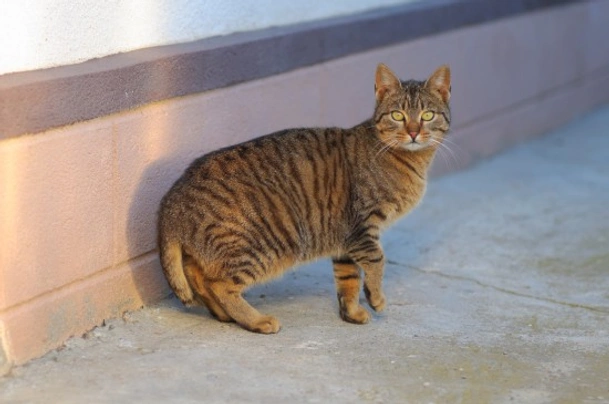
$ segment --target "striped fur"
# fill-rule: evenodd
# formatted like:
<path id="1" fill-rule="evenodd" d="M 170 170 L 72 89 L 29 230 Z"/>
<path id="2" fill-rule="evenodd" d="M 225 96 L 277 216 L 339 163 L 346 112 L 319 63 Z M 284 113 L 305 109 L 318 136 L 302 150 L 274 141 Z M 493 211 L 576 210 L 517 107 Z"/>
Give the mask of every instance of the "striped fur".
<path id="1" fill-rule="evenodd" d="M 367 323 L 371 315 L 358 303 L 362 280 L 367 302 L 377 312 L 384 308 L 385 298 L 381 287 L 384 257 L 379 238 L 381 230 L 417 205 L 425 191 L 427 171 L 436 150 L 449 128 L 450 73 L 447 66 L 440 67 L 427 81 L 401 81 L 382 63 L 377 69 L 375 88 L 377 102 L 373 118 L 350 129 L 330 128 L 285 130 L 211 153 L 195 160 L 162 200 L 159 215 L 159 250 L 165 275 L 178 298 L 185 304 L 203 303 L 216 318 L 222 321 L 235 321 L 248 330 L 264 333 L 277 333 L 281 326 L 277 318 L 260 314 L 242 298 L 242 292 L 250 286 L 279 276 L 295 264 L 325 256 L 332 257 L 341 318 L 350 323 Z"/>

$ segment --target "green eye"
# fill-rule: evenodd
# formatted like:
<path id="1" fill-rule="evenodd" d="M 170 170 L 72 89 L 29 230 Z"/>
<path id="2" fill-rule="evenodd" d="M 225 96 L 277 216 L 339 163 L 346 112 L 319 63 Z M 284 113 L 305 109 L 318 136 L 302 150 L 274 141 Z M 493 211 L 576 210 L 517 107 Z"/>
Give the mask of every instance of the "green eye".
<path id="1" fill-rule="evenodd" d="M 424 121 L 429 121 L 433 119 L 435 115 L 433 111 L 426 111 L 422 113 L 421 118 Z"/>
<path id="2" fill-rule="evenodd" d="M 391 118 L 394 120 L 399 121 L 403 121 L 404 119 L 404 115 L 402 112 L 398 111 L 392 111 L 391 114 Z"/>

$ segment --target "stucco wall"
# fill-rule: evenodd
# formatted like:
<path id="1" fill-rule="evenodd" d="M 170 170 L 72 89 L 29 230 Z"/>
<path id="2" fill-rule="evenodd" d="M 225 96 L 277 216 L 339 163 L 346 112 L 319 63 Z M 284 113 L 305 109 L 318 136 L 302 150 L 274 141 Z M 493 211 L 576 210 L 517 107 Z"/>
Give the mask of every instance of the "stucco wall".
<path id="1" fill-rule="evenodd" d="M 3 0 L 0 5 L 0 74 L 77 63 L 90 59 L 147 47 L 192 41 L 199 39 L 236 32 L 254 30 L 274 26 L 286 25 L 364 11 L 375 8 L 418 0 L 319 0 L 297 1 L 251 0 L 111 0 L 104 1 L 86 0 Z"/>

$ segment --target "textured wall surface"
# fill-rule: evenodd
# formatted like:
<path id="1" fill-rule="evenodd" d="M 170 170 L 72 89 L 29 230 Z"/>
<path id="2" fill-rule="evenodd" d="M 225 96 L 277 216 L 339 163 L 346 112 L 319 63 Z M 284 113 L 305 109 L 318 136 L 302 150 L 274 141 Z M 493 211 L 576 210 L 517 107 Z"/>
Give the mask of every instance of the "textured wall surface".
<path id="1" fill-rule="evenodd" d="M 147 47 L 191 41 L 208 37 L 314 20 L 357 12 L 417 0 L 316 0 L 302 1 L 250 0 L 158 0 L 154 1 L 140 0 L 76 1 L 68 0 L 4 0 L 0 6 L 0 74 L 77 63 L 90 59 Z"/>
<path id="2" fill-rule="evenodd" d="M 78 335 L 107 319 L 167 295 L 155 250 L 155 215 L 160 198 L 194 157 L 220 147 L 287 127 L 331 125 L 351 126 L 368 117 L 372 113 L 374 68 L 383 61 L 404 78 L 424 78 L 439 64 L 450 63 L 453 76 L 453 129 L 450 139 L 451 152 L 440 152 L 433 173 L 458 169 L 524 139 L 557 126 L 609 100 L 609 52 L 601 52 L 609 35 L 609 27 L 603 17 L 609 15 L 609 2 L 602 0 L 571 5 L 448 32 L 440 35 L 368 51 L 259 80 L 189 96 L 154 103 L 136 109 L 32 135 L 25 135 L 0 141 L 0 331 L 9 362 L 22 363 L 61 345 L 70 335 Z"/>

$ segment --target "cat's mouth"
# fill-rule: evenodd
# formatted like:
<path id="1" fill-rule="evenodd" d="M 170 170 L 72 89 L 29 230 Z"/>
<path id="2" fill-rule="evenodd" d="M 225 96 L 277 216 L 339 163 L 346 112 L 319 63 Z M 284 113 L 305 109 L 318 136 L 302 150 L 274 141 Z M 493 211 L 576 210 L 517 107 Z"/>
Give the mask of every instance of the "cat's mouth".
<path id="1" fill-rule="evenodd" d="M 402 143 L 402 147 L 407 150 L 412 151 L 418 151 L 428 146 L 427 142 L 422 142 L 421 140 L 415 139 L 408 142 L 406 142 Z"/>
<path id="2" fill-rule="evenodd" d="M 410 151 L 415 151 L 420 150 L 428 146 L 429 142 L 428 133 L 421 132 L 419 133 L 413 133 L 403 137 L 402 147 Z"/>

